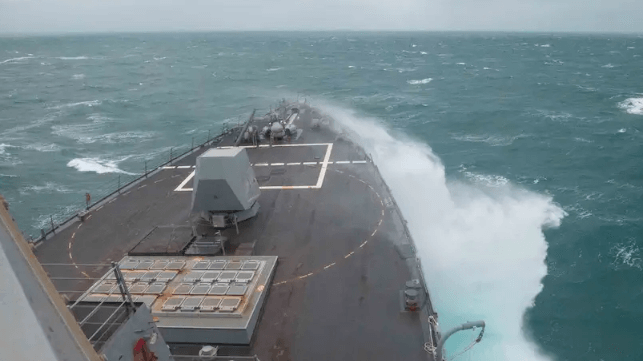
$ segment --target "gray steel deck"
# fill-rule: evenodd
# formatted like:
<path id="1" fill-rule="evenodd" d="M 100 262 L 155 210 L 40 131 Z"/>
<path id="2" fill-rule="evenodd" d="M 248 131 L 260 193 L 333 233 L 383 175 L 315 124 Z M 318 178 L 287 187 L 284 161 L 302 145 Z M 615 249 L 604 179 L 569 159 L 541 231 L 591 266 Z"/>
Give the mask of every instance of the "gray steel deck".
<path id="1" fill-rule="evenodd" d="M 239 235 L 231 228 L 222 233 L 230 239 L 229 251 L 241 244 L 255 242 L 254 253 L 258 255 L 277 255 L 279 261 L 270 292 L 251 347 L 251 354 L 257 354 L 261 360 L 425 360 L 429 358 L 423 347 L 427 337 L 420 313 L 401 312 L 400 292 L 405 282 L 417 276 L 416 262 L 397 247 L 413 242 L 405 234 L 404 225 L 376 168 L 359 147 L 338 137 L 328 129 L 310 130 L 311 111 L 301 104 L 302 113 L 294 123 L 305 132 L 286 146 L 249 148 L 248 153 L 261 187 L 273 187 L 263 190 L 259 200 L 261 208 L 257 217 L 239 224 Z M 119 260 L 156 226 L 189 226 L 191 192 L 178 190 L 191 188 L 190 176 L 197 156 L 207 149 L 203 149 L 159 170 L 122 193 L 92 208 L 86 220 L 69 225 L 38 245 L 35 252 L 41 263 L 105 264 Z M 100 277 L 109 266 L 79 267 L 46 267 L 51 276 L 85 278 Z M 59 280 L 55 282 L 60 292 L 84 290 L 94 282 L 89 280 Z M 235 137 L 231 135 L 215 146 L 231 146 Z M 320 188 L 276 189 L 280 187 L 319 186 L 323 177 Z M 69 292 L 68 297 L 73 299 L 81 294 Z"/>

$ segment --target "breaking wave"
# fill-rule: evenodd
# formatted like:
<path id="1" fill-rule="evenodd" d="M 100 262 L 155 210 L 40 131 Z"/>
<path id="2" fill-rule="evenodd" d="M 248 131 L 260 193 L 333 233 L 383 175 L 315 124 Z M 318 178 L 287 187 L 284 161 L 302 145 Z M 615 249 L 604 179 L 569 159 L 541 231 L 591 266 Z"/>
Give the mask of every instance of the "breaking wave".
<path id="1" fill-rule="evenodd" d="M 643 98 L 629 98 L 618 104 L 619 108 L 620 108 L 626 111 L 627 113 L 632 114 L 639 115 L 643 115 Z"/>
<path id="2" fill-rule="evenodd" d="M 271 72 L 277 71 L 283 69 L 282 67 L 274 67 L 276 68 L 272 68 L 266 69 L 266 71 Z"/>
<path id="3" fill-rule="evenodd" d="M 110 160 L 105 160 L 98 158 L 75 158 L 68 162 L 66 166 L 74 168 L 81 172 L 94 172 L 99 174 L 112 173 L 119 173 L 131 175 L 135 173 L 130 173 L 122 170 L 118 168 L 118 161 Z"/>
<path id="4" fill-rule="evenodd" d="M 545 261 L 548 247 L 542 229 L 558 226 L 566 213 L 550 197 L 519 188 L 500 176 L 471 175 L 470 182 L 448 181 L 443 164 L 427 145 L 394 137 L 374 120 L 360 118 L 350 111 L 331 106 L 323 107 L 331 115 L 371 154 L 402 210 L 415 241 L 434 303 L 439 312 L 442 332 L 467 320 L 485 319 L 488 331 L 484 341 L 469 351 L 474 359 L 499 360 L 547 360 L 523 332 L 523 316 L 543 287 L 541 281 L 547 273 Z M 472 335 L 456 336 L 446 345 L 450 354 L 460 350 Z M 494 187 L 489 187 L 489 181 L 496 183 Z"/>
<path id="5" fill-rule="evenodd" d="M 424 78 L 426 79 L 416 80 L 408 80 L 407 83 L 412 85 L 427 84 L 433 80 L 432 78 Z"/>
<path id="6" fill-rule="evenodd" d="M 0 64 L 13 63 L 19 62 L 21 61 L 36 58 L 33 56 L 26 56 L 24 57 L 20 57 L 7 59 L 2 61 L 0 61 Z"/>
<path id="7" fill-rule="evenodd" d="M 85 78 L 85 74 L 74 74 L 72 77 L 72 79 L 77 80 L 81 80 Z"/>

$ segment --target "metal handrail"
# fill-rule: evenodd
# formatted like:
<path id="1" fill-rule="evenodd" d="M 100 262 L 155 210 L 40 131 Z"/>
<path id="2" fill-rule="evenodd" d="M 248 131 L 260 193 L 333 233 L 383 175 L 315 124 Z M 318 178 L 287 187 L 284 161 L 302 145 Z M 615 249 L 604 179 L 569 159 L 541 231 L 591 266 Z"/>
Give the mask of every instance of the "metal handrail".
<path id="1" fill-rule="evenodd" d="M 168 160 L 148 169 L 147 160 L 145 163 L 143 174 L 138 174 L 132 175 L 133 179 L 127 179 L 122 183 L 122 174 L 103 184 L 108 184 L 108 186 L 101 189 L 112 188 L 116 184 L 116 188 L 92 203 L 88 206 L 81 204 L 73 211 L 66 211 L 55 213 L 50 215 L 51 228 L 46 231 L 42 229 L 40 236 L 31 242 L 38 244 L 44 240 L 49 236 L 76 219 L 81 212 L 90 210 L 107 199 L 145 178 L 162 167 L 169 165 L 178 160 L 192 153 L 196 150 L 200 148 L 218 141 L 221 141 L 224 136 L 234 131 L 237 127 L 231 127 L 227 124 L 222 125 L 221 133 L 215 136 L 211 136 L 211 132 L 209 129 L 206 140 L 195 145 L 194 136 L 192 142 L 192 146 L 186 150 L 177 154 L 175 148 L 170 149 L 170 155 Z M 59 219 L 63 217 L 63 221 L 54 221 L 54 219 Z"/>

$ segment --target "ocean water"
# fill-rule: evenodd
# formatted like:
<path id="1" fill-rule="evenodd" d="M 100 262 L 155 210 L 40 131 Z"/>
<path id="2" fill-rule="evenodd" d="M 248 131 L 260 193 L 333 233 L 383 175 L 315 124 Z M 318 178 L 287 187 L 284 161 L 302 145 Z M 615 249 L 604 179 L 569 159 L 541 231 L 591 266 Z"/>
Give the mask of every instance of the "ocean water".
<path id="1" fill-rule="evenodd" d="M 220 130 L 222 125 L 243 122 L 254 108 L 265 110 L 282 98 L 307 100 L 335 117 L 373 155 L 409 223 L 444 330 L 468 320 L 483 319 L 488 323 L 483 341 L 457 359 L 468 360 L 643 360 L 643 205 L 643 37 L 618 35 L 415 33 L 216 33 L 212 34 L 147 34 L 0 38 L 0 191 L 9 201 L 12 213 L 26 234 L 36 235 L 51 222 L 50 214 L 75 211 L 84 201 L 85 192 L 97 194 L 144 170 L 144 161 L 154 165 L 168 158 L 170 152 Z M 479 332 L 462 332 L 447 343 L 447 355 L 457 355 Z"/>

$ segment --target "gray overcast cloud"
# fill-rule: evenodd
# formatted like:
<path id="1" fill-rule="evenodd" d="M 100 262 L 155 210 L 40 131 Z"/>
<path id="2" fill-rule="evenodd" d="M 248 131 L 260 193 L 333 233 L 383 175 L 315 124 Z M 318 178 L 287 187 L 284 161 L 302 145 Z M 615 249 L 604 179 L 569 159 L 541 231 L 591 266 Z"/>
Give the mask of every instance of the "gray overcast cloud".
<path id="1" fill-rule="evenodd" d="M 542 31 L 643 32 L 643 0 L 316 0 L 86 0 L 0 0 L 0 33 L 34 33 L 140 31 L 213 30 L 457 30 Z"/>

